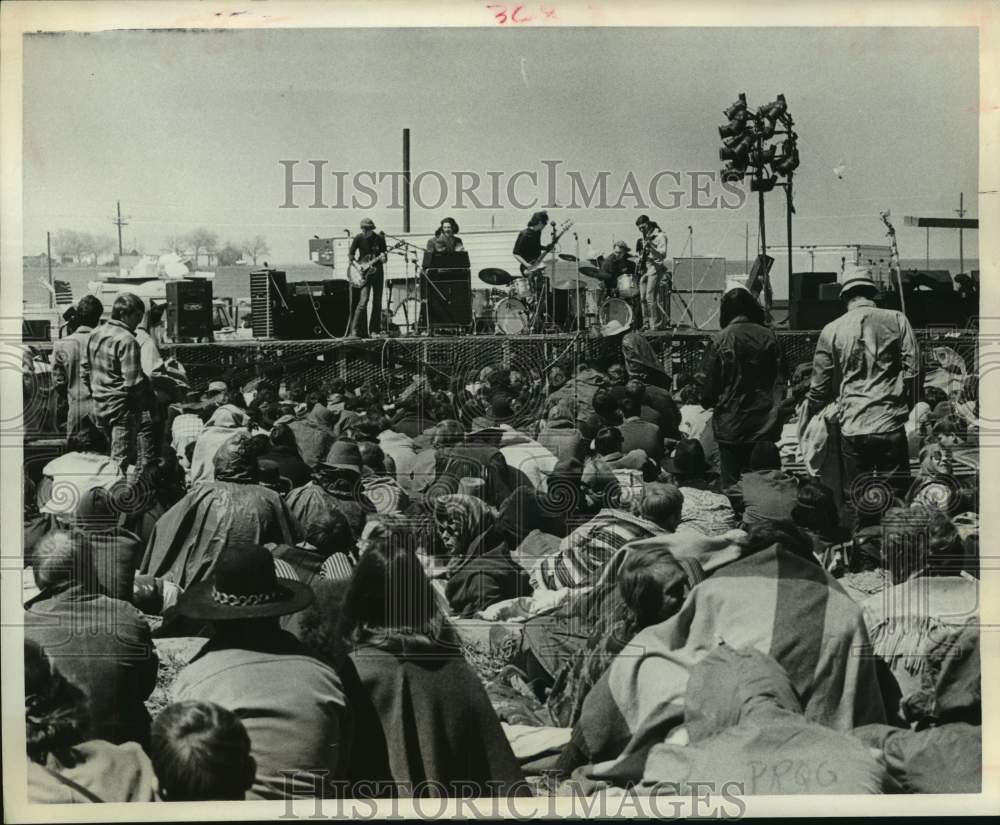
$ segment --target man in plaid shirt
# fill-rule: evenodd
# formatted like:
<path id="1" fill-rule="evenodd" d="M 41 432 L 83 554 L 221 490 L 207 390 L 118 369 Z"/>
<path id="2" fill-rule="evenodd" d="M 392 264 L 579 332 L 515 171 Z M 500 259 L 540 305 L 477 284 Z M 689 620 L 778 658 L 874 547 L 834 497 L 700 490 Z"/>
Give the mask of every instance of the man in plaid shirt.
<path id="1" fill-rule="evenodd" d="M 111 458 L 124 472 L 133 453 L 136 471 L 140 472 L 153 457 L 154 449 L 151 391 L 148 377 L 142 371 L 140 349 L 134 331 L 144 316 L 145 308 L 141 299 L 130 293 L 121 293 L 113 304 L 110 321 L 99 327 L 91 334 L 87 346 L 89 381 L 96 419 L 108 434 L 111 447 Z"/>

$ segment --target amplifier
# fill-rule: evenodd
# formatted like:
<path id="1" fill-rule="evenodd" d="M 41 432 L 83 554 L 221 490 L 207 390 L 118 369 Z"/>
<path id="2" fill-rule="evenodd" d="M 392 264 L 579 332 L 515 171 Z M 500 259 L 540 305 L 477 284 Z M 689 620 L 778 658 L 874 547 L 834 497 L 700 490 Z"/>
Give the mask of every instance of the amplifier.
<path id="1" fill-rule="evenodd" d="M 693 328 L 704 331 L 716 331 L 720 329 L 720 309 L 722 292 L 718 290 L 707 290 L 687 292 L 672 289 L 667 297 L 661 293 L 658 297 L 663 307 L 665 297 L 669 301 L 670 313 L 669 320 L 671 325 Z"/>
<path id="2" fill-rule="evenodd" d="M 426 301 L 428 326 L 431 332 L 444 328 L 470 330 L 473 323 L 471 277 L 468 252 L 434 253 L 427 251 L 424 257 L 424 276 L 421 280 L 421 300 Z"/>
<path id="3" fill-rule="evenodd" d="M 360 296 L 360 288 L 350 286 L 346 280 L 323 282 L 323 294 L 312 294 L 300 291 L 287 299 L 288 311 L 280 314 L 276 324 L 275 337 L 286 340 L 307 340 L 345 337 L 349 330 L 353 309 L 357 306 Z M 290 283 L 289 290 L 301 285 Z"/>
<path id="4" fill-rule="evenodd" d="M 841 285 L 835 281 L 831 283 L 823 283 L 819 284 L 817 299 L 821 301 L 840 301 L 840 291 Z"/>
<path id="5" fill-rule="evenodd" d="M 277 324 L 279 319 L 286 311 L 286 297 L 287 291 L 286 272 L 267 269 L 250 272 L 250 291 L 253 338 L 268 339 L 277 337 Z"/>
<path id="6" fill-rule="evenodd" d="M 837 284 L 838 276 L 836 272 L 799 272 L 791 274 L 789 284 L 789 302 L 795 302 L 801 300 L 821 300 L 820 292 L 823 286 L 829 284 L 837 285 L 837 293 L 834 297 L 839 299 L 839 284 Z"/>
<path id="7" fill-rule="evenodd" d="M 213 299 L 212 282 L 207 280 L 192 280 L 190 281 L 167 281 L 166 286 L 167 310 L 166 315 L 167 335 L 172 342 L 213 340 Z"/>
<path id="8" fill-rule="evenodd" d="M 820 330 L 828 323 L 841 316 L 847 308 L 841 301 L 801 300 L 789 302 L 789 329 L 794 330 Z"/>

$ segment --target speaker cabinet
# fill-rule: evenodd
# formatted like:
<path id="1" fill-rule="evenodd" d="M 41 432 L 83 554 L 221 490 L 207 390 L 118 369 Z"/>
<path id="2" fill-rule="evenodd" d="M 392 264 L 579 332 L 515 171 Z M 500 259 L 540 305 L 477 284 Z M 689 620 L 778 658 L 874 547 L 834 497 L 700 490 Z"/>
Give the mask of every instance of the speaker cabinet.
<path id="1" fill-rule="evenodd" d="M 718 291 L 683 292 L 675 289 L 669 294 L 670 308 L 670 326 L 676 325 L 683 328 L 692 328 L 704 331 L 716 331 L 720 329 L 720 308 L 722 292 Z"/>
<path id="2" fill-rule="evenodd" d="M 352 316 L 360 298 L 360 289 L 350 286 L 347 281 L 331 281 L 323 284 L 322 295 L 300 290 L 288 299 L 288 312 L 281 315 L 277 325 L 277 337 L 287 340 L 307 340 L 345 337 L 348 333 Z"/>
<path id="3" fill-rule="evenodd" d="M 797 302 L 801 300 L 816 301 L 821 299 L 821 286 L 827 284 L 837 284 L 838 277 L 836 272 L 800 272 L 791 274 L 789 286 L 789 303 Z"/>
<path id="4" fill-rule="evenodd" d="M 468 253 L 426 254 L 424 261 L 425 271 L 421 283 L 421 299 L 426 301 L 428 326 L 431 332 L 441 329 L 470 331 L 473 323 L 471 276 Z"/>
<path id="5" fill-rule="evenodd" d="M 277 337 L 277 325 L 285 310 L 287 287 L 286 272 L 266 269 L 250 272 L 250 290 L 253 338 L 270 339 Z"/>
<path id="6" fill-rule="evenodd" d="M 213 340 L 213 296 L 211 280 L 193 280 L 191 281 L 167 281 L 166 286 L 167 308 L 166 316 L 167 334 L 173 342 Z"/>
<path id="7" fill-rule="evenodd" d="M 841 316 L 845 312 L 845 307 L 841 301 L 800 300 L 789 302 L 789 329 L 794 330 L 820 330 L 828 323 Z"/>

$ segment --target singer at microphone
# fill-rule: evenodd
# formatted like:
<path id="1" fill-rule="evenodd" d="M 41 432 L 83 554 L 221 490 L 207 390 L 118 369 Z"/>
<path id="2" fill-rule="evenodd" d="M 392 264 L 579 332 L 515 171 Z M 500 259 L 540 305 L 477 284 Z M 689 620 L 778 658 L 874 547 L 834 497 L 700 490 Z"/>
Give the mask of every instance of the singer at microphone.
<path id="1" fill-rule="evenodd" d="M 376 233 L 374 220 L 365 217 L 360 223 L 361 232 L 353 237 L 349 251 L 349 259 L 355 266 L 360 275 L 362 286 L 358 304 L 354 313 L 349 334 L 352 337 L 366 338 L 372 336 L 380 335 L 382 331 L 382 301 L 384 282 L 384 272 L 383 265 L 387 257 L 387 246 L 384 233 Z M 372 306 L 370 325 L 368 319 L 370 302 Z"/>

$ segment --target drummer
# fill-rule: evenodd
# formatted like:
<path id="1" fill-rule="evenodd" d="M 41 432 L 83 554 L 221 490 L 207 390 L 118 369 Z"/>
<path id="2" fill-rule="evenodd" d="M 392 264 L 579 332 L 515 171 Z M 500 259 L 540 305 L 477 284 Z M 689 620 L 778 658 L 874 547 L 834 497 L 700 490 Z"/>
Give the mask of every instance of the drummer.
<path id="1" fill-rule="evenodd" d="M 441 222 L 433 237 L 428 242 L 426 246 L 427 251 L 437 253 L 464 252 L 464 245 L 458 235 L 459 227 L 456 221 L 450 217 L 446 217 Z"/>
<path id="2" fill-rule="evenodd" d="M 629 273 L 629 257 L 630 250 L 628 245 L 625 241 L 621 240 L 615 243 L 614 248 L 610 255 L 604 259 L 598 274 L 605 292 L 606 297 L 617 297 L 618 293 L 617 284 L 618 276 Z"/>

